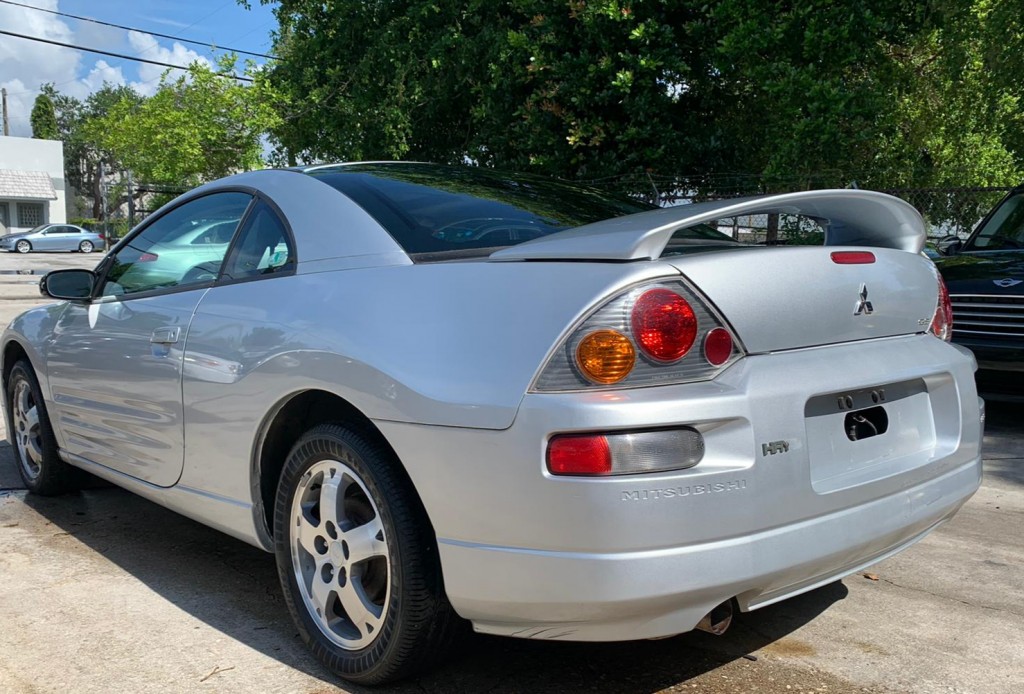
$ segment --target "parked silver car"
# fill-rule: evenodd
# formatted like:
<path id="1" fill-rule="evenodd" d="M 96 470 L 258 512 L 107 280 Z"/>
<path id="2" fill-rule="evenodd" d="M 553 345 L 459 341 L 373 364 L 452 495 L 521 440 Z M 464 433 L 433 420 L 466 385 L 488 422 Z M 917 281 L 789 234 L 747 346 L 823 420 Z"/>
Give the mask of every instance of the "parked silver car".
<path id="1" fill-rule="evenodd" d="M 90 231 L 78 226 L 67 224 L 44 224 L 25 232 L 9 234 L 0 236 L 0 250 L 11 252 L 28 253 L 34 251 L 77 251 L 89 254 L 95 250 L 105 250 L 106 242 L 103 234 Z"/>
<path id="2" fill-rule="evenodd" d="M 62 269 L 43 278 L 42 291 L 65 302 L 31 310 L 13 321 L 0 342 L 7 425 L 26 486 L 35 493 L 53 494 L 73 488 L 80 468 L 275 554 L 283 590 L 300 634 L 320 660 L 343 677 L 370 684 L 394 680 L 434 663 L 467 623 L 480 632 L 535 639 L 600 641 L 656 638 L 700 628 L 721 633 L 734 608 L 753 610 L 828 583 L 900 551 L 951 517 L 979 486 L 982 404 L 975 393 L 972 355 L 952 344 L 949 302 L 933 264 L 921 254 L 925 228 L 918 212 L 898 199 L 864 190 L 816 191 L 662 209 L 557 182 L 472 168 L 379 162 L 238 174 L 191 191 L 155 213 L 112 250 L 95 271 Z M 808 215 L 826 225 L 826 247 L 749 247 L 717 233 L 714 220 L 760 212 Z M 228 241 L 198 255 L 181 251 L 182 241 L 202 226 L 219 225 Z"/>

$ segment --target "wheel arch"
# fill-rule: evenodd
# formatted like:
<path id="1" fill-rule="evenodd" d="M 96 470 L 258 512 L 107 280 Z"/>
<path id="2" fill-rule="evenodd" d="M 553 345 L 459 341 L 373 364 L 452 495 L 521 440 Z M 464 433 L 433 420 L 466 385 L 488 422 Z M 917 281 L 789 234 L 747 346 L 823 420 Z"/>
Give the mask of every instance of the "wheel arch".
<path id="1" fill-rule="evenodd" d="M 259 429 L 252 456 L 251 483 L 254 522 L 260 542 L 267 548 L 273 547 L 273 508 L 281 473 L 290 450 L 301 435 L 317 424 L 334 423 L 352 428 L 384 445 L 390 450 L 416 496 L 417 503 L 426 510 L 402 462 L 385 436 L 365 414 L 347 400 L 329 391 L 318 389 L 308 389 L 283 397 L 267 414 Z"/>

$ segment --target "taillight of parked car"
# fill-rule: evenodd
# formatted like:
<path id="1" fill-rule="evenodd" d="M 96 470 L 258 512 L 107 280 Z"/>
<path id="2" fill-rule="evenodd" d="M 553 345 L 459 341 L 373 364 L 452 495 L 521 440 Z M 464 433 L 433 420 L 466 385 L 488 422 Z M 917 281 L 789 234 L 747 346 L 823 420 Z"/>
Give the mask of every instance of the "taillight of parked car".
<path id="1" fill-rule="evenodd" d="M 929 331 L 941 339 L 946 341 L 950 341 L 952 337 L 953 325 L 953 314 L 951 301 L 949 293 L 943 278 L 939 274 L 938 279 L 938 298 L 936 310 Z"/>
<path id="2" fill-rule="evenodd" d="M 742 349 L 733 333 L 710 305 L 683 281 L 659 281 L 633 287 L 612 298 L 581 321 L 557 348 L 535 381 L 533 390 L 544 392 L 670 384 L 710 379 L 741 356 Z"/>

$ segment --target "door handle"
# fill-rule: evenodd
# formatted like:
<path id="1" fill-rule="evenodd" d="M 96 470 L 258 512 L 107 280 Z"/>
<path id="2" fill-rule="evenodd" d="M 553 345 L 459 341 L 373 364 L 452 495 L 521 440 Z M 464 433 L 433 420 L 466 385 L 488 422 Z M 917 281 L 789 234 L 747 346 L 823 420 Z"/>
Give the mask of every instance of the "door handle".
<path id="1" fill-rule="evenodd" d="M 151 343 L 160 344 L 173 344 L 178 342 L 180 334 L 180 327 L 175 326 L 173 327 L 165 327 L 154 330 L 150 339 Z"/>

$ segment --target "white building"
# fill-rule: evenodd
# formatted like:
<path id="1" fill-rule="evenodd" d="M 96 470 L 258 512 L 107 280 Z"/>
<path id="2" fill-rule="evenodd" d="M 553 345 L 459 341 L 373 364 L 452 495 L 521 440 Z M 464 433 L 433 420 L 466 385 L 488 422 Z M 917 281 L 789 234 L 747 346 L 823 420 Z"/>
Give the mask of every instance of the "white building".
<path id="1" fill-rule="evenodd" d="M 0 233 L 11 233 L 28 230 L 43 223 L 66 223 L 66 199 L 64 175 L 63 142 L 6 136 L 0 138 Z"/>

